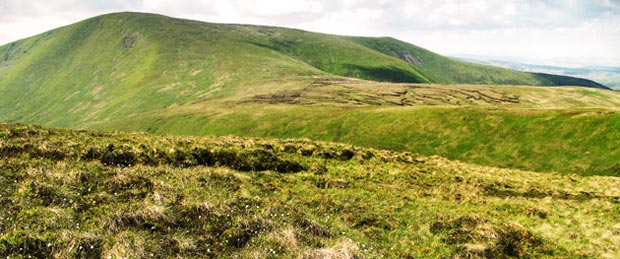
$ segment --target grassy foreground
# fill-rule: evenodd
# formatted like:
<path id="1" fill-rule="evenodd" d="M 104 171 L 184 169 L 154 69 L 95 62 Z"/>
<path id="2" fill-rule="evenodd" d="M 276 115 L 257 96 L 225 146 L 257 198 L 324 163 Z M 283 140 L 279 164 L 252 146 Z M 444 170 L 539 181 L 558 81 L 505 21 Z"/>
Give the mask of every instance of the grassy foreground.
<path id="1" fill-rule="evenodd" d="M 541 173 L 485 167 L 433 157 L 300 139 L 281 140 L 231 137 L 181 137 L 57 130 L 0 123 L 0 256 L 14 258 L 42 257 L 47 258 L 206 258 L 418 258 L 422 257 L 501 258 L 618 258 L 620 254 L 620 178 Z"/>

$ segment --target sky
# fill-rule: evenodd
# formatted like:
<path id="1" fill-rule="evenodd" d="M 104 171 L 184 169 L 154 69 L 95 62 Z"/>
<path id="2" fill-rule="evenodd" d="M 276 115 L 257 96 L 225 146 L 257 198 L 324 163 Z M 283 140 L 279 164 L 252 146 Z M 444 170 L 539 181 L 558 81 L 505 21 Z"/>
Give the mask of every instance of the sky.
<path id="1" fill-rule="evenodd" d="M 444 55 L 486 59 L 497 59 L 524 63 L 573 67 L 586 66 L 620 66 L 620 0 L 390 0 L 205 0 L 31 0 L 0 0 L 0 45 L 99 15 L 113 12 L 130 11 L 156 13 L 174 17 L 221 23 L 238 23 L 280 26 L 334 34 L 362 36 L 389 36 L 409 42 Z"/>

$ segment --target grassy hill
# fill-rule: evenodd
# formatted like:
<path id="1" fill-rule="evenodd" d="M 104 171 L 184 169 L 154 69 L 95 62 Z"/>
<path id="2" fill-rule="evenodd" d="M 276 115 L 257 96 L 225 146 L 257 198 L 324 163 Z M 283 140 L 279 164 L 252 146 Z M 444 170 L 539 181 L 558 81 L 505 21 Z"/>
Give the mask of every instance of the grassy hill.
<path id="1" fill-rule="evenodd" d="M 260 92 L 265 84 L 303 83 L 306 76 L 348 76 L 379 81 L 540 85 L 557 85 L 550 81 L 541 79 L 537 75 L 455 61 L 393 39 L 351 38 L 280 28 L 243 25 L 224 25 L 176 19 L 152 14 L 118 13 L 93 18 L 0 47 L 0 119 L 7 121 L 19 121 L 58 126 L 73 126 L 88 121 L 112 120 L 123 116 L 175 105 L 181 105 L 200 99 L 211 99 L 237 95 L 246 91 Z M 397 55 L 401 49 L 409 54 L 403 61 Z M 381 47 L 397 48 L 396 52 L 384 52 Z M 588 82 L 585 86 L 600 86 Z"/>
<path id="2" fill-rule="evenodd" d="M 620 112 L 597 109 L 553 110 L 543 111 L 500 109 L 490 111 L 485 108 L 467 107 L 462 108 L 372 107 L 343 108 L 337 107 L 274 105 L 270 106 L 254 105 L 235 106 L 174 110 L 129 118 L 109 124 L 93 126 L 94 129 L 133 131 L 137 129 L 158 134 L 197 135 L 223 135 L 232 134 L 244 136 L 283 137 L 305 137 L 317 140 L 334 141 L 370 147 L 413 151 L 428 155 L 440 154 L 449 158 L 485 165 L 532 170 L 543 172 L 554 171 L 587 175 L 603 175 L 620 176 L 620 152 L 617 148 L 620 140 Z"/>
<path id="3" fill-rule="evenodd" d="M 357 144 L 368 147 L 404 150 L 493 166 L 542 171 L 555 171 L 588 175 L 619 175 L 620 164 L 618 112 L 620 93 L 596 88 L 601 85 L 579 79 L 526 73 L 456 61 L 395 39 L 336 36 L 282 28 L 245 25 L 213 24 L 138 13 L 118 13 L 93 18 L 0 47 L 0 121 L 29 123 L 57 127 L 104 130 L 144 131 L 158 134 L 263 136 L 268 137 L 301 137 Z M 565 83 L 590 87 L 530 87 L 521 85 L 551 86 Z"/>
<path id="4" fill-rule="evenodd" d="M 617 258 L 620 254 L 620 213 L 620 179 L 613 177 L 586 177 L 568 174 L 542 173 L 486 167 L 421 155 L 299 139 L 286 140 L 230 137 L 181 137 L 60 130 L 20 125 L 0 124 L 0 227 L 0 256 L 11 258 L 156 258 L 164 257 L 203 258 L 524 258 Z"/>
<path id="5" fill-rule="evenodd" d="M 390 37 L 383 38 L 351 37 L 352 40 L 362 45 L 380 52 L 400 59 L 408 63 L 423 73 L 432 82 L 438 83 L 483 84 L 529 85 L 542 86 L 583 86 L 599 88 L 606 88 L 603 86 L 593 81 L 579 78 L 552 75 L 540 73 L 532 73 L 518 72 L 497 67 L 485 65 L 478 65 L 444 57 L 419 47 Z"/>

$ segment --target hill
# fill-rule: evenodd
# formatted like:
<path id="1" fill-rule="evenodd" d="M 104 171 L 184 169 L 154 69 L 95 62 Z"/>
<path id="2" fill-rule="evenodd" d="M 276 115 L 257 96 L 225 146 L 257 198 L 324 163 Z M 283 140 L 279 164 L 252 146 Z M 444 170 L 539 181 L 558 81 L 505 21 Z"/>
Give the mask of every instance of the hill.
<path id="1" fill-rule="evenodd" d="M 620 93 L 601 89 L 591 81 L 526 73 L 456 61 L 394 39 L 337 36 L 273 27 L 215 24 L 177 19 L 151 14 L 120 13 L 100 16 L 0 47 L 0 121 L 26 123 L 57 127 L 104 130 L 142 131 L 161 134 L 262 136 L 267 137 L 302 137 L 435 155 L 486 165 L 540 171 L 554 171 L 587 175 L 619 175 L 620 151 L 618 147 Z M 593 87 L 531 87 L 522 85 L 556 85 L 563 82 Z M 520 84 L 507 86 L 495 84 Z"/>
<path id="2" fill-rule="evenodd" d="M 417 82 L 540 85 L 558 85 L 538 75 L 471 64 L 445 58 L 412 45 L 389 38 L 356 38 L 328 35 L 288 29 L 245 25 L 223 25 L 177 19 L 157 15 L 136 13 L 118 13 L 93 18 L 0 47 L 0 114 L 3 121 L 19 121 L 58 126 L 72 126 L 88 121 L 112 120 L 123 116 L 175 105 L 181 105 L 200 99 L 210 99 L 233 96 L 248 91 L 259 93 L 269 84 L 295 84 L 310 76 L 346 76 L 388 82 Z M 590 81 L 586 86 L 601 87 Z"/>
<path id="3" fill-rule="evenodd" d="M 441 158 L 300 139 L 285 140 L 231 137 L 181 137 L 60 130 L 20 125 L 0 124 L 0 227 L 0 256 L 12 258 L 173 258 L 427 258 L 617 258 L 620 254 L 620 217 L 620 179 L 613 177 L 589 177 L 552 173 L 539 173 L 479 166 Z"/>
<path id="4" fill-rule="evenodd" d="M 598 88 L 608 88 L 590 80 L 565 76 L 559 76 L 541 73 L 517 73 L 513 70 L 509 70 L 495 66 L 482 65 L 478 65 L 444 57 L 414 45 L 391 38 L 377 38 L 357 37 L 352 39 L 365 46 L 390 56 L 397 57 L 407 62 L 421 71 L 432 82 L 438 83 L 477 84 L 489 84 L 551 86 L 582 86 Z"/>
<path id="5" fill-rule="evenodd" d="M 546 73 L 558 75 L 567 75 L 567 76 L 583 78 L 592 80 L 602 84 L 612 89 L 620 90 L 620 67 L 594 66 L 580 67 L 574 68 L 554 66 L 544 65 L 539 65 L 527 64 L 513 61 L 497 60 L 492 60 L 479 57 L 455 57 L 453 58 L 468 62 L 502 67 L 518 71 L 542 73 Z"/>

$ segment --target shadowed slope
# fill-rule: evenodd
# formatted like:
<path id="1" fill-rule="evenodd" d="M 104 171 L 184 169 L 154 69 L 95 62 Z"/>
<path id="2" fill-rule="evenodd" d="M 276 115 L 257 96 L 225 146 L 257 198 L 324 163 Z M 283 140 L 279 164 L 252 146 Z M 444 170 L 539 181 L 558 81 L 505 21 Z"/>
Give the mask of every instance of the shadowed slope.
<path id="1" fill-rule="evenodd" d="M 356 37 L 351 37 L 352 40 L 377 51 L 400 59 L 408 63 L 423 73 L 430 81 L 440 83 L 493 84 L 526 85 L 549 86 L 582 86 L 607 89 L 608 88 L 594 81 L 578 78 L 535 73 L 519 72 L 502 68 L 464 62 L 441 56 L 420 47 L 388 37 L 380 38 Z"/>

